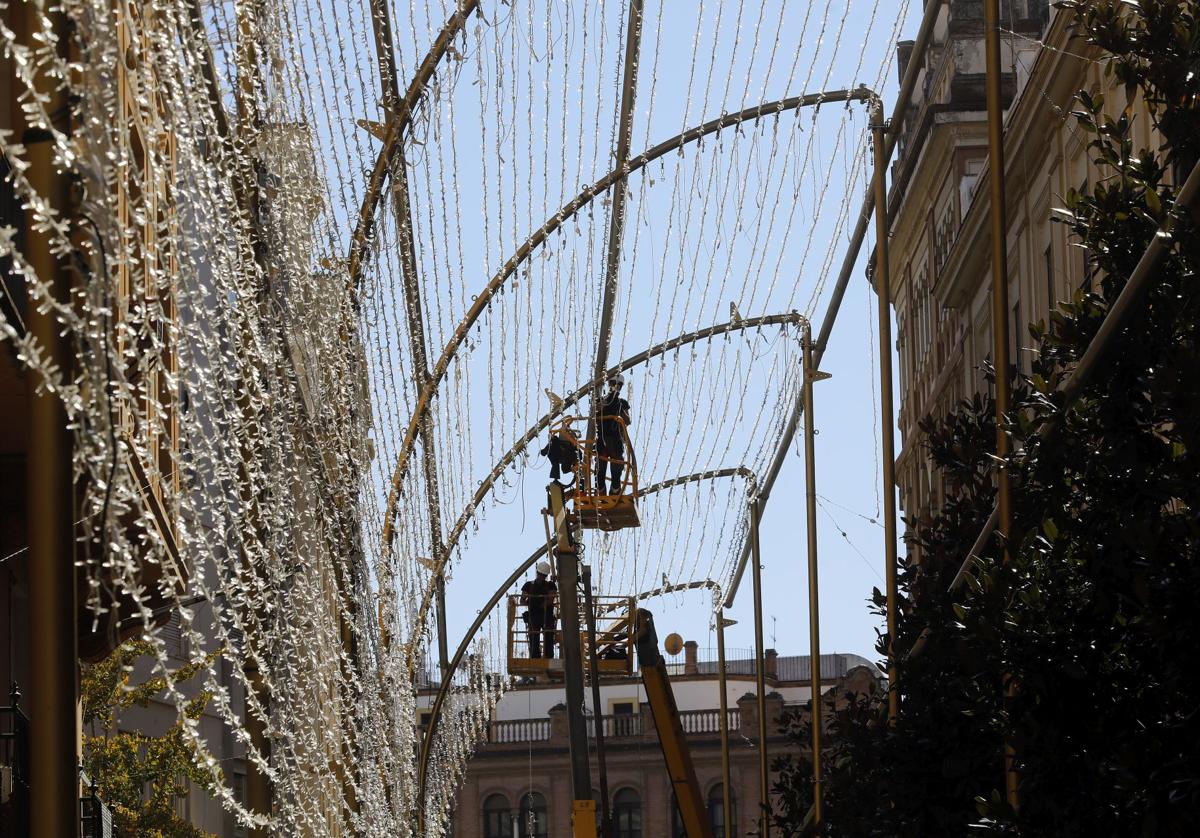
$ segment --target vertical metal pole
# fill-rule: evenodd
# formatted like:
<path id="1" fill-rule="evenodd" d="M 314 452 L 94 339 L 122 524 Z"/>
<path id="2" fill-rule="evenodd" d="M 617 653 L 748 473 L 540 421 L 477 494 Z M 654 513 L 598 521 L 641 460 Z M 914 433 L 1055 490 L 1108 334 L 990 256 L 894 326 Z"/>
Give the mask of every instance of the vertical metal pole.
<path id="1" fill-rule="evenodd" d="M 592 795 L 584 701 L 582 658 L 577 592 L 578 586 L 578 561 L 576 548 L 570 533 L 562 486 L 555 481 L 548 485 L 548 507 L 554 520 L 555 531 L 554 552 L 557 565 L 557 579 L 562 635 L 562 653 L 564 668 L 573 796 L 572 829 L 575 838 L 595 838 L 595 804 Z"/>
<path id="2" fill-rule="evenodd" d="M 821 768 L 822 732 L 822 702 L 820 682 L 819 589 L 818 583 L 816 502 L 815 483 L 815 439 L 812 388 L 814 381 L 827 376 L 814 369 L 811 327 L 806 323 L 804 328 L 803 347 L 803 366 L 804 433 L 809 597 L 811 700 L 811 732 L 814 821 L 818 833 L 822 824 L 822 772 Z"/>
<path id="3" fill-rule="evenodd" d="M 733 838 L 733 829 L 731 805 L 731 772 L 729 746 L 727 682 L 724 629 L 737 621 L 725 620 L 724 609 L 720 608 L 717 615 L 717 636 L 718 648 L 720 727 L 723 798 L 723 818 L 724 838 Z"/>
<path id="4" fill-rule="evenodd" d="M 50 838 L 74 838 L 78 831 L 79 719 L 73 513 L 72 442 L 62 401 L 31 376 L 28 383 L 30 428 L 27 465 L 30 611 L 30 834 Z M 50 133 L 39 127 L 30 127 L 22 134 L 30 165 L 28 177 L 33 189 L 60 214 L 68 214 L 68 179 L 56 169 Z M 62 304 L 70 304 L 70 273 L 55 253 L 51 239 L 29 212 L 26 217 L 26 255 L 35 274 L 49 285 L 49 293 Z M 28 309 L 28 330 L 48 361 L 70 378 L 71 363 L 69 347 L 55 313 L 31 299 Z M 65 101 L 57 81 L 37 71 L 36 87 L 49 113 L 58 114 Z M 20 30 L 30 48 L 36 22 L 32 17 L 43 4 L 22 4 L 24 16 Z M 63 46 L 69 41 L 61 11 L 47 12 Z"/>
<path id="5" fill-rule="evenodd" d="M 876 262 L 874 276 L 878 301 L 879 363 L 882 420 L 881 446 L 885 547 L 886 611 L 888 638 L 888 672 L 889 684 L 888 711 L 889 723 L 894 725 L 899 715 L 899 684 L 895 644 L 898 600 L 897 516 L 895 483 L 894 414 L 892 379 L 892 342 L 890 304 L 889 224 L 887 214 L 886 170 L 888 163 L 886 153 L 886 134 L 881 101 L 873 100 L 871 107 L 871 124 L 874 154 L 874 180 L 876 231 Z"/>
<path id="6" fill-rule="evenodd" d="M 762 607 L 761 563 L 759 543 L 759 503 L 756 497 L 750 504 L 750 528 L 756 661 L 756 675 L 759 753 L 760 814 L 761 820 L 759 835 L 765 838 L 769 835 L 770 824 L 769 809 L 770 804 L 767 744 L 767 729 L 765 695 L 765 664 Z"/>
<path id="7" fill-rule="evenodd" d="M 447 677 L 448 665 L 448 649 L 446 615 L 445 586 L 445 578 L 443 574 L 439 573 L 436 578 L 437 616 L 436 625 L 438 636 L 439 670 L 441 679 Z"/>
<path id="8" fill-rule="evenodd" d="M 390 171 L 400 249 L 406 320 L 418 392 L 426 387 L 430 378 L 414 237 L 403 134 L 397 141 Z M 435 584 L 437 615 L 436 624 L 440 675 L 445 678 L 448 666 L 448 646 L 446 620 L 445 579 L 442 570 L 445 552 L 441 533 L 440 504 L 436 470 L 436 455 L 432 416 L 426 411 L 420 423 L 423 468 L 425 473 L 426 505 L 429 521 L 432 557 L 437 573 Z M 390 10 L 386 0 L 371 0 L 371 15 L 385 111 L 389 120 L 407 119 L 408 114 L 401 114 L 402 95 L 396 73 Z"/>
<path id="9" fill-rule="evenodd" d="M 1010 475 L 1005 464 L 1011 447 L 1002 427 L 1010 410 L 1010 367 L 1007 244 L 1007 222 L 1003 108 L 1001 94 L 1000 16 L 998 0 L 985 0 L 984 7 L 986 89 L 992 259 L 992 322 L 995 375 L 995 415 L 996 423 L 998 524 L 1005 563 L 1010 559 L 1010 537 L 1012 529 L 1012 496 Z M 1007 800 L 1014 809 L 1018 806 L 1018 777 L 1014 764 L 1015 755 L 1011 743 L 1006 741 L 1004 748 L 1005 783 Z M 1015 687 L 1005 676 L 1005 692 L 1010 698 Z"/>
<path id="10" fill-rule="evenodd" d="M 556 551 L 558 590 L 561 613 L 563 659 L 565 675 L 565 688 L 568 711 L 573 788 L 575 799 L 591 799 L 590 769 L 587 750 L 587 738 L 583 707 L 584 702 L 579 619 L 577 595 L 577 559 L 574 552 Z"/>
<path id="11" fill-rule="evenodd" d="M 591 677 L 591 688 L 593 707 L 593 721 L 595 733 L 600 789 L 600 836 L 608 836 L 610 831 L 610 806 L 602 712 L 600 690 L 600 674 L 596 644 L 595 614 L 592 595 L 590 564 L 583 564 L 581 574 L 584 591 Z"/>
<path id="12" fill-rule="evenodd" d="M 595 440 L 595 422 L 599 412 L 603 376 L 608 364 L 613 315 L 615 307 L 626 200 L 626 179 L 623 174 L 613 185 L 611 192 L 612 200 L 609 233 L 607 243 L 605 277 L 598 332 L 597 351 L 594 367 L 594 385 L 591 396 L 592 403 L 589 415 L 586 438 Z M 643 15 L 643 0 L 630 0 L 625 47 L 622 89 L 614 164 L 614 169 L 619 169 L 627 164 L 631 138 Z M 585 483 L 584 489 L 590 491 Z"/>

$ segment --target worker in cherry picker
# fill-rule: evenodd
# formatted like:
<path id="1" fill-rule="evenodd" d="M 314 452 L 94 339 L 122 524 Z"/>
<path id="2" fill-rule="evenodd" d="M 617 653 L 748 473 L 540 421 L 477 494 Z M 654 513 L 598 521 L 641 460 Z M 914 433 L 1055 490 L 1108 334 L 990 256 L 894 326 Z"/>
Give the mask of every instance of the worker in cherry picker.
<path id="1" fill-rule="evenodd" d="M 610 495 L 620 495 L 625 457 L 625 436 L 622 432 L 622 421 L 627 428 L 630 424 L 630 405 L 620 394 L 625 381 L 622 375 L 616 374 L 608 380 L 608 391 L 602 399 L 599 410 L 596 443 L 596 493 L 605 496 L 606 470 L 610 476 Z"/>
<path id="2" fill-rule="evenodd" d="M 556 582 L 548 578 L 551 570 L 549 563 L 541 560 L 536 566 L 535 579 L 527 582 L 522 586 L 520 601 L 521 605 L 527 607 L 524 616 L 529 636 L 530 658 L 554 658 L 556 616 L 555 612 L 557 592 Z"/>

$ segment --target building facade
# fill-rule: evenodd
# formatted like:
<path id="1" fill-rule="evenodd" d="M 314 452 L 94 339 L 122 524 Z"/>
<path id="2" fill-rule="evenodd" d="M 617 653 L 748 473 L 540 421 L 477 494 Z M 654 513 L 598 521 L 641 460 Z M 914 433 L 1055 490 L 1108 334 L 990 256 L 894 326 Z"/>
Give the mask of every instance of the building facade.
<path id="1" fill-rule="evenodd" d="M 454 838 L 542 838 L 571 835 L 572 790 L 566 712 L 562 685 L 546 683 L 516 688 L 502 699 L 482 741 L 469 762 L 453 814 Z M 606 678 L 601 685 L 601 717 L 614 838 L 651 838 L 683 835 L 652 716 L 638 677 Z M 695 642 L 687 643 L 684 662 L 672 666 L 672 686 L 702 794 L 716 835 L 723 835 L 723 796 L 720 726 L 720 685 L 715 660 L 702 660 Z M 754 833 L 759 827 L 758 715 L 753 658 L 727 661 L 727 704 L 734 836 Z M 771 759 L 796 750 L 780 732 L 779 718 L 786 711 L 805 706 L 810 696 L 808 656 L 780 657 L 771 649 L 766 654 L 768 754 Z M 848 693 L 868 694 L 880 689 L 880 670 L 857 655 L 833 654 L 821 656 L 821 681 L 825 702 L 843 701 Z M 593 720 L 589 719 L 593 794 L 599 802 L 600 786 Z M 589 690 L 587 712 L 593 714 Z"/>
<path id="2" fill-rule="evenodd" d="M 898 45 L 901 75 L 911 61 L 923 61 L 912 104 L 902 126 L 889 201 L 892 305 L 895 309 L 900 395 L 898 423 L 903 441 L 896 470 L 902 508 L 911 521 L 938 511 L 947 492 L 924 448 L 918 422 L 927 416 L 943 417 L 961 400 L 985 390 L 984 365 L 991 358 L 991 270 L 982 1 L 956 0 L 944 4 L 930 48 L 924 57 L 911 55 L 911 42 Z M 1089 281 L 1084 253 L 1072 245 L 1065 227 L 1051 220 L 1069 190 L 1084 187 L 1094 175 L 1085 139 L 1070 116 L 1074 94 L 1083 89 L 1094 93 L 1111 88 L 1097 51 L 1070 34 L 1068 11 L 1055 9 L 1045 0 L 1020 0 L 1002 5 L 1002 56 L 1005 115 L 1008 278 L 1011 364 L 1028 373 L 1034 348 L 1028 324 L 1048 320 L 1053 307 Z M 1135 145 L 1152 148 L 1150 119 L 1135 103 Z M 1112 107 L 1123 108 L 1124 94 L 1111 95 Z"/>

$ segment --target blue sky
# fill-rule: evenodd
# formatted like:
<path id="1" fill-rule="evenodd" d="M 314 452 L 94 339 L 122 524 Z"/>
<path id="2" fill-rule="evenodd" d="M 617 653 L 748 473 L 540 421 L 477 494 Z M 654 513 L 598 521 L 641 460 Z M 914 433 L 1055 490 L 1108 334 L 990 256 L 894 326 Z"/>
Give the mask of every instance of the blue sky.
<path id="1" fill-rule="evenodd" d="M 845 176 L 861 149 L 837 141 L 843 106 L 825 106 L 819 116 L 801 115 L 788 139 L 816 148 L 808 169 L 719 143 L 706 145 L 678 164 L 725 173 L 712 190 L 692 188 L 717 207 L 711 214 L 691 215 L 695 250 L 722 275 L 720 290 L 699 292 L 696 265 L 674 264 L 671 220 L 689 209 L 660 191 L 676 173 L 666 164 L 633 183 L 612 362 L 686 329 L 727 319 L 730 300 L 747 316 L 776 312 L 788 300 L 813 307 L 818 327 L 846 242 L 833 226 Z M 877 621 L 866 607 L 871 588 L 883 584 L 883 536 L 880 508 L 875 301 L 862 273 L 870 237 L 854 274 L 822 366 L 833 378 L 816 386 L 816 406 L 822 651 L 856 652 L 872 658 Z M 648 6 L 639 87 L 657 94 L 643 93 L 635 111 L 633 150 L 651 145 L 690 124 L 769 99 L 872 81 L 881 60 L 894 50 L 890 29 L 899 3 L 836 3 L 820 29 L 815 17 L 824 6 L 793 3 L 779 9 L 778 45 L 744 19 L 743 31 L 760 33 L 756 50 L 731 46 L 732 85 L 716 77 L 703 108 L 671 94 L 687 87 L 694 42 L 728 44 L 713 27 L 733 27 L 732 10 L 719 22 L 710 3 L 697 26 L 677 5 L 660 22 L 657 7 Z M 595 307 L 608 216 L 597 205 L 596 214 L 554 251 L 558 271 L 522 277 L 536 306 L 554 293 L 560 319 L 573 323 L 556 336 L 545 312 L 528 321 L 521 291 L 498 304 L 480 328 L 462 401 L 444 405 L 468 404 L 472 450 L 461 470 L 443 469 L 445 507 L 469 493 L 513 435 L 546 409 L 542 385 L 564 394 L 580 384 L 592 362 L 594 323 L 568 306 Z M 481 124 L 482 138 L 467 140 L 455 162 L 461 204 L 452 223 L 465 267 L 461 288 L 478 288 L 517 242 L 577 189 L 541 170 L 551 163 L 589 183 L 605 171 L 615 97 L 575 103 L 571 91 L 562 125 L 580 127 L 570 156 L 539 144 L 557 134 L 558 86 L 571 87 L 569 71 L 534 82 L 540 63 L 524 59 L 515 45 L 540 43 L 533 27 L 492 63 L 482 62 L 490 78 L 503 63 L 513 77 L 529 76 L 528 90 L 556 89 L 544 104 L 522 102 L 520 85 L 511 86 L 513 124 Z M 633 370 L 628 374 L 643 484 L 674 476 L 694 459 L 698 469 L 739 464 L 705 459 L 729 438 L 732 451 L 772 449 L 782 389 L 797 357 L 789 341 L 767 331 L 729 351 L 703 349 L 686 381 L 676 369 Z M 737 488 L 696 491 L 675 510 L 657 513 L 656 524 L 612 547 L 592 546 L 606 594 L 658 581 L 665 567 L 674 583 L 736 557 Z M 448 591 L 448 625 L 451 650 L 497 584 L 540 543 L 545 461 L 535 456 L 511 475 L 456 560 Z M 784 655 L 808 652 L 803 462 L 796 441 L 770 498 L 761 528 L 766 642 Z M 793 231 L 775 254 L 771 238 L 735 229 L 739 219 L 728 184 L 761 194 L 780 176 L 795 177 L 797 200 L 756 210 L 756 222 L 793 216 Z M 661 635 L 674 630 L 705 647 L 715 647 L 709 595 L 700 591 L 651 601 Z M 611 75 L 622 18 L 597 11 L 588 21 L 596 57 L 594 71 L 579 71 L 581 89 Z M 463 78 L 452 92 L 458 111 L 439 118 L 461 138 L 470 136 L 472 102 L 480 115 L 508 104 Z M 427 277 L 444 277 L 445 312 L 441 326 L 431 326 L 430 345 L 439 347 L 449 330 L 458 280 L 446 254 L 428 257 Z M 702 417 L 664 417 L 675 407 L 697 404 L 734 419 L 714 426 L 715 441 L 678 443 Z M 739 590 L 726 643 L 735 650 L 753 647 L 749 578 Z M 436 160 L 412 177 L 418 197 L 447 180 Z M 762 404 L 722 404 L 719 394 L 742 372 L 739 386 Z M 794 74 L 762 72 L 767 57 L 781 67 L 800 53 Z M 483 357 L 489 346 L 516 359 L 509 370 Z M 773 285 L 753 272 L 763 264 L 785 267 Z M 921 5 L 913 2 L 902 37 L 915 33 Z M 893 66 L 882 91 L 888 111 L 897 85 Z M 426 228 L 433 248 L 442 219 L 432 211 Z M 765 148 L 773 141 L 766 131 L 744 143 Z M 849 203 L 857 211 L 865 187 L 860 178 Z M 827 170 L 822 155 L 833 148 L 842 159 Z M 853 140 L 866 120 L 860 112 L 849 122 Z M 683 313 L 664 318 L 668 295 Z M 810 34 L 799 47 L 788 35 L 800 30 Z M 741 164 L 748 187 L 727 171 Z M 758 367 L 745 352 L 773 363 Z M 823 273 L 827 248 L 834 260 Z M 877 15 L 867 38 L 867 16 Z M 831 281 L 818 294 L 822 274 Z M 767 418 L 753 426 L 759 408 Z M 496 440 L 482 442 L 483 428 Z"/>

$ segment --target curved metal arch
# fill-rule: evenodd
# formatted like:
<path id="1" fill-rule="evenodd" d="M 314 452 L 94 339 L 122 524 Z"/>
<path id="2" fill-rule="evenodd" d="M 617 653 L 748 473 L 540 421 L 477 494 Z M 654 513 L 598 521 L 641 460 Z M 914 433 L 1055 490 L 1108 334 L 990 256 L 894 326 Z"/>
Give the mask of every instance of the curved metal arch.
<path id="1" fill-rule="evenodd" d="M 422 740 L 418 769 L 418 800 L 424 799 L 428 765 L 433 739 L 436 734 L 443 706 L 452 685 L 451 681 L 476 634 L 501 599 L 532 566 L 548 552 L 547 544 L 543 543 L 507 578 L 478 613 L 449 662 L 430 710 L 429 722 Z M 652 494 L 682 485 L 703 480 L 742 476 L 753 486 L 758 482 L 753 470 L 741 466 L 694 473 L 660 482 L 646 489 L 642 495 Z M 684 585 L 672 586 L 640 593 L 636 597 L 638 601 L 675 590 L 706 587 L 720 587 L 708 579 Z M 423 824 L 424 812 L 422 808 L 419 813 Z"/>
<path id="2" fill-rule="evenodd" d="M 460 0 L 457 9 L 449 18 L 413 77 L 395 113 L 389 115 L 380 152 L 370 176 L 352 235 L 348 257 L 348 274 L 352 298 L 356 300 L 362 263 L 370 230 L 373 226 L 386 179 L 392 171 L 395 156 L 399 153 L 404 134 L 431 78 L 469 17 L 477 10 L 480 0 Z"/>
<path id="3" fill-rule="evenodd" d="M 684 334 L 629 357 L 579 388 L 564 399 L 561 405 L 547 413 L 535 424 L 503 455 L 477 489 L 468 507 L 460 516 L 450 532 L 445 545 L 445 554 L 449 555 L 479 505 L 494 486 L 495 482 L 525 448 L 556 419 L 609 377 L 617 373 L 640 365 L 655 357 L 689 344 L 731 332 L 773 325 L 802 324 L 806 319 L 796 311 L 785 314 L 762 316 L 731 321 Z"/>
<path id="4" fill-rule="evenodd" d="M 684 334 L 663 342 L 630 357 L 608 370 L 598 379 L 587 382 L 563 400 L 562 404 L 548 412 L 523 435 L 496 464 L 487 478 L 480 484 L 467 508 L 460 516 L 449 534 L 439 558 L 434 559 L 433 580 L 438 579 L 443 574 L 447 560 L 477 508 L 494 486 L 496 480 L 526 446 L 571 406 L 608 377 L 616 373 L 639 365 L 657 356 L 697 341 L 740 330 L 780 324 L 799 324 L 808 322 L 798 311 L 780 314 L 738 319 Z M 413 637 L 419 636 L 428 614 L 434 590 L 427 587 L 423 594 L 417 617 L 417 629 Z M 682 482 L 690 482 L 691 476 L 661 483 L 651 488 L 656 492 Z M 698 474 L 717 476 L 727 476 L 717 471 Z M 651 489 L 641 491 L 641 495 L 652 494 Z M 756 491 L 757 483 L 756 479 L 751 486 Z"/>
<path id="5" fill-rule="evenodd" d="M 679 134 L 643 152 L 587 187 L 533 233 L 488 282 L 455 329 L 432 370 L 430 379 L 419 395 L 397 459 L 384 518 L 383 550 L 389 549 L 393 534 L 393 511 L 422 420 L 431 407 L 432 400 L 453 359 L 472 327 L 490 303 L 491 299 L 503 285 L 543 242 L 581 209 L 630 174 L 673 151 L 723 129 L 766 116 L 830 102 L 876 101 L 876 93 L 864 87 L 851 90 L 838 90 L 785 98 L 721 116 Z"/>
<path id="6" fill-rule="evenodd" d="M 720 584 L 710 579 L 704 579 L 691 582 L 663 586 L 647 591 L 641 592 L 634 596 L 635 601 L 639 601 L 652 598 L 670 593 L 701 589 L 710 589 L 721 590 Z"/>

